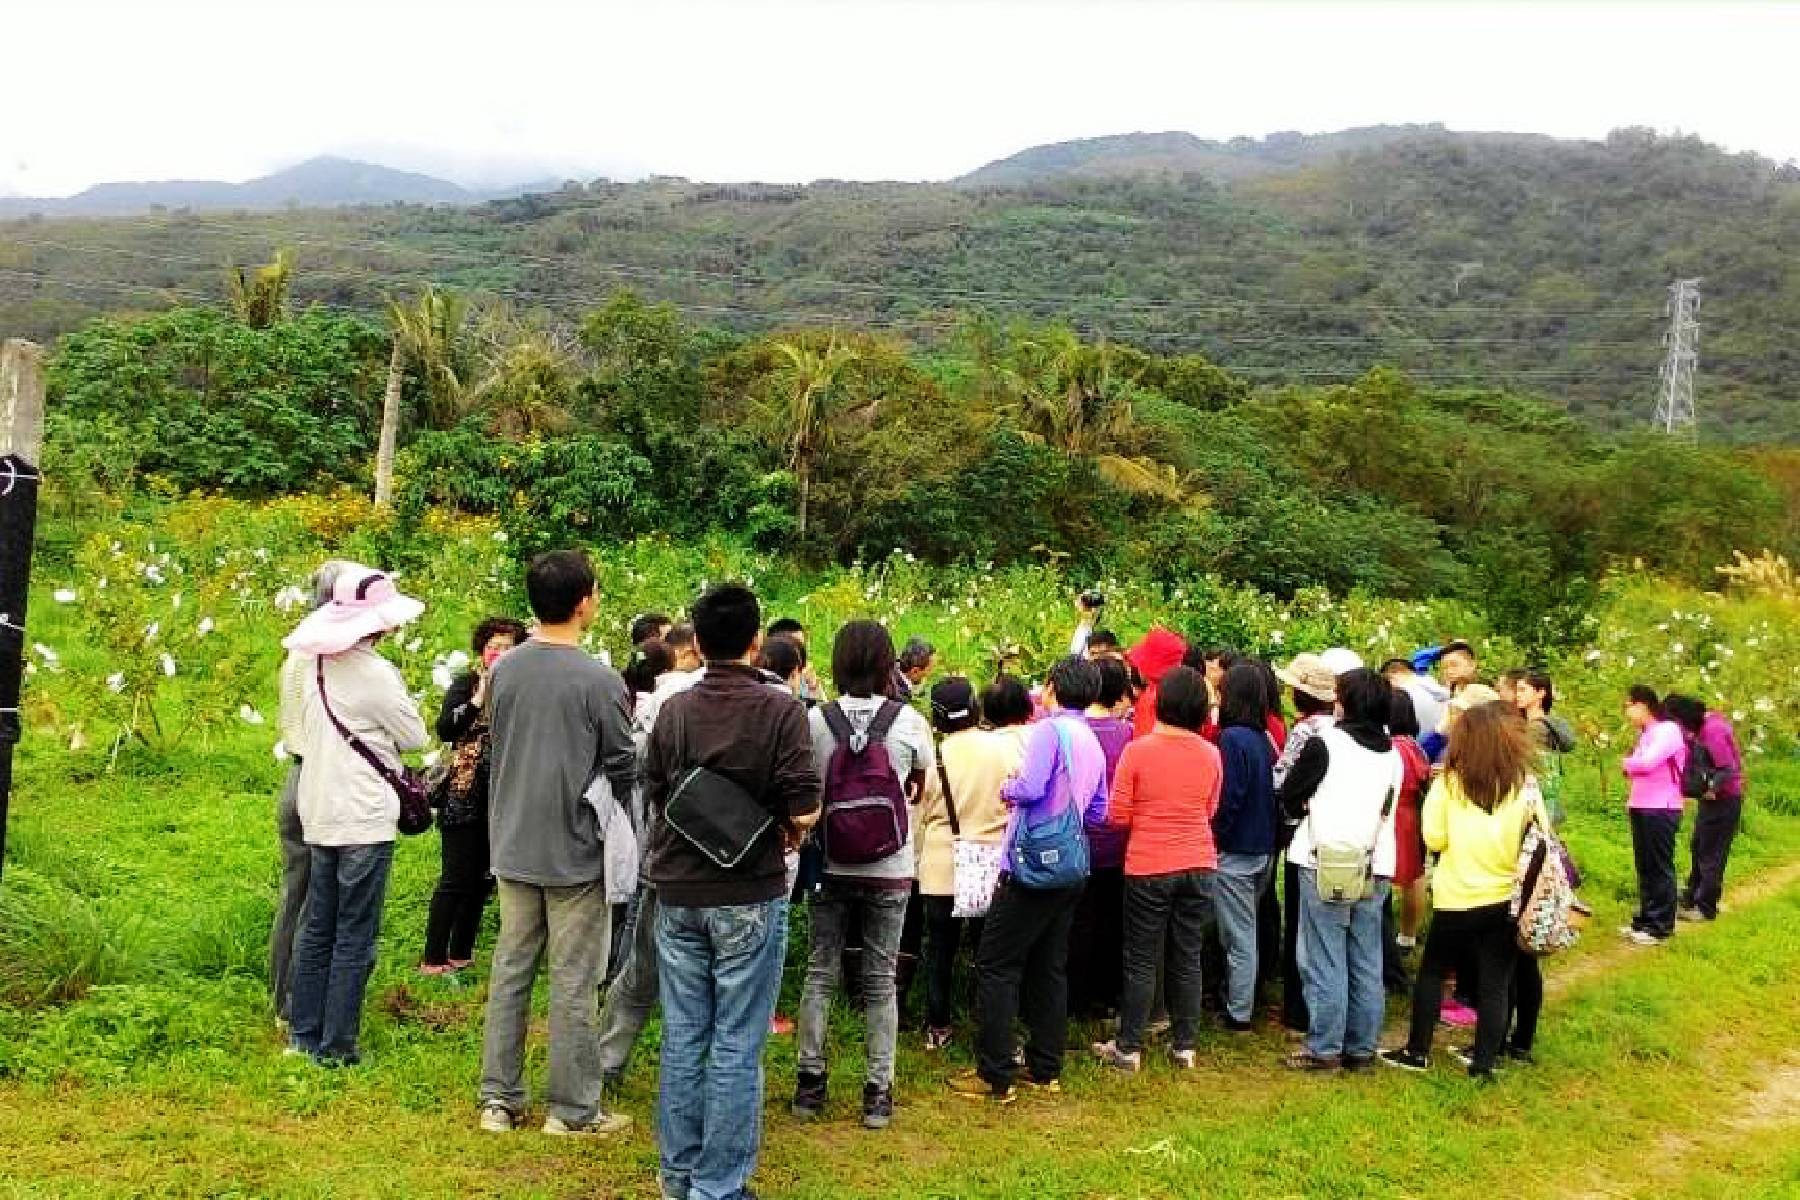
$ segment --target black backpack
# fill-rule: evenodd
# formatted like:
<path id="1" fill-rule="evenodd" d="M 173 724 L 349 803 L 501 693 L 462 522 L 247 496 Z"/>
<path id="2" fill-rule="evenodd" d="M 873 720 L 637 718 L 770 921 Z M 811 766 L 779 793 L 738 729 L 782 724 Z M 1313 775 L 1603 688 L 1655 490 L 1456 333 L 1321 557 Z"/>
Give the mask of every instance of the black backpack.
<path id="1" fill-rule="evenodd" d="M 1680 779 L 1681 792 L 1685 798 L 1701 800 L 1712 798 L 1727 772 L 1718 767 L 1706 747 L 1698 739 L 1689 739 L 1688 744 L 1689 754 Z"/>

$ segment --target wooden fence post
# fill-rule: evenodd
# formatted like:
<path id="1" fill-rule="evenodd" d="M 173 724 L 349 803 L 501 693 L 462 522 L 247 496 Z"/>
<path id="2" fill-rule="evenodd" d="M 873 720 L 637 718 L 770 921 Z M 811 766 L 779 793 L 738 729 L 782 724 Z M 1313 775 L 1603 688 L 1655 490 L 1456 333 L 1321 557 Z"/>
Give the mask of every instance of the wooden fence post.
<path id="1" fill-rule="evenodd" d="M 25 340 L 8 339 L 0 347 L 0 871 L 3 875 L 14 748 L 23 733 L 20 712 L 22 675 L 27 647 L 25 627 L 40 474 L 39 465 L 45 397 L 41 347 Z"/>

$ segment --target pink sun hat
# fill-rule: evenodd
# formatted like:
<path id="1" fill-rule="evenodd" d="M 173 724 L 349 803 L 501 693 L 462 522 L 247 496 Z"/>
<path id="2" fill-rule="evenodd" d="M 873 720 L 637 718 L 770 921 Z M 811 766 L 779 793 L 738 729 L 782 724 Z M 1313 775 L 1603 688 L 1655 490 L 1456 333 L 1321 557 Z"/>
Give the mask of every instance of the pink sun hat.
<path id="1" fill-rule="evenodd" d="M 423 602 L 400 593 L 387 573 L 353 563 L 343 568 L 335 583 L 331 601 L 308 615 L 282 643 L 284 648 L 297 653 L 328 656 L 340 653 L 369 637 L 395 629 L 416 619 L 425 609 Z"/>

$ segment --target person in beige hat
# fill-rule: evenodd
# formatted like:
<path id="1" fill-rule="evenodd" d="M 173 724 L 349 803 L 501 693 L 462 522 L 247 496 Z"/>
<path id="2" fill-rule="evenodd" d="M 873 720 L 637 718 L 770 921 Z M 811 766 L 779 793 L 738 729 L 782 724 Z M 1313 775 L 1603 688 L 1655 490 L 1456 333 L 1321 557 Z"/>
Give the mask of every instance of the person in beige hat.
<path id="1" fill-rule="evenodd" d="M 1335 723 L 1336 676 L 1320 654 L 1302 653 L 1274 674 L 1291 689 L 1291 698 L 1297 718 L 1289 732 L 1288 740 L 1273 769 L 1273 783 L 1279 789 L 1307 743 Z M 1305 1031 L 1309 1024 L 1298 963 L 1299 901 L 1299 866 L 1293 862 L 1283 864 L 1284 898 L 1282 921 L 1282 1023 L 1290 1030 Z M 1283 815 L 1279 841 L 1285 851 L 1298 823 Z"/>
<path id="2" fill-rule="evenodd" d="M 424 748 L 428 736 L 417 706 L 397 669 L 373 649 L 382 635 L 418 617 L 424 604 L 399 592 L 386 572 L 347 563 L 334 580 L 331 602 L 311 611 L 282 645 L 305 660 L 297 751 L 305 761 L 299 777 L 298 811 L 310 858 L 307 907 L 294 952 L 290 1005 L 291 1049 L 330 1067 L 356 1064 L 364 992 L 373 965 L 400 810 L 398 795 L 378 765 L 397 771 L 402 754 Z"/>

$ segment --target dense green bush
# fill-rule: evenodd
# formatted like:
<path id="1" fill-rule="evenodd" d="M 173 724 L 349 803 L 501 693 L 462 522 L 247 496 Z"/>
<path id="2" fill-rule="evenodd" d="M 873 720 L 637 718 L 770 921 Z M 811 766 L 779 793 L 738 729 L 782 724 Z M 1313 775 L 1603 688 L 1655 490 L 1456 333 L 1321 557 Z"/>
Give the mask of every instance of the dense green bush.
<path id="1" fill-rule="evenodd" d="M 82 423 L 112 419 L 129 430 L 141 471 L 164 478 L 180 489 L 222 487 L 241 494 L 270 495 L 358 477 L 366 472 L 372 444 L 371 417 L 385 359 L 385 340 L 379 329 L 358 318 L 314 309 L 259 330 L 222 311 L 182 307 L 136 321 L 101 319 L 63 338 L 48 373 L 52 411 L 64 410 L 72 421 L 52 425 L 51 435 L 77 440 L 90 428 Z"/>

